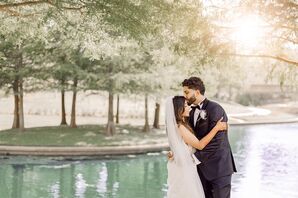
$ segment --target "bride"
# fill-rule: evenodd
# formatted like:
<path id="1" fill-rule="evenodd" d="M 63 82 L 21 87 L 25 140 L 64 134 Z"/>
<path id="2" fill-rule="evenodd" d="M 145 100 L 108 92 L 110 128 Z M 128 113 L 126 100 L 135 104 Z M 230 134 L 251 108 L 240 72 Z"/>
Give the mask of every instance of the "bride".
<path id="1" fill-rule="evenodd" d="M 218 121 L 216 125 L 205 137 L 200 140 L 197 139 L 192 130 L 185 120 L 189 115 L 191 108 L 187 103 L 183 96 L 176 96 L 167 99 L 166 106 L 166 131 L 167 131 L 170 148 L 173 154 L 173 158 L 169 160 L 167 165 L 168 171 L 168 187 L 167 198 L 205 198 L 204 192 L 197 170 L 196 165 L 200 163 L 194 155 L 195 148 L 201 150 L 211 141 L 218 131 L 226 130 L 228 124 L 222 121 L 222 119 Z"/>

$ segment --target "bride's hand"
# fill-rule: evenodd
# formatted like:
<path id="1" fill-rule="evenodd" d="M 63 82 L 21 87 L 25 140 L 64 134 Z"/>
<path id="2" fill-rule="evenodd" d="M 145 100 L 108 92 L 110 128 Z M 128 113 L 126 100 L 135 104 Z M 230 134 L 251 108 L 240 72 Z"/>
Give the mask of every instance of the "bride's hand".
<path id="1" fill-rule="evenodd" d="M 228 127 L 227 122 L 222 122 L 223 118 L 223 116 L 217 123 L 215 127 L 216 127 L 218 131 L 228 130 L 227 129 Z"/>
<path id="2" fill-rule="evenodd" d="M 172 161 L 174 158 L 173 152 L 171 151 L 169 151 L 167 155 L 168 159 L 168 160 Z"/>

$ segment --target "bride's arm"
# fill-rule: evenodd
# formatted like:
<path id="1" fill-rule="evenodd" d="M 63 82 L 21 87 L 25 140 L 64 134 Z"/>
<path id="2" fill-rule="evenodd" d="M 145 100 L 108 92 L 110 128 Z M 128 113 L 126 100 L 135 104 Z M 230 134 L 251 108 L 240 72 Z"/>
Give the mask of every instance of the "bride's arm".
<path id="1" fill-rule="evenodd" d="M 200 140 L 197 139 L 195 135 L 184 126 L 182 125 L 179 126 L 179 131 L 182 137 L 185 142 L 186 143 L 199 150 L 202 150 L 213 138 L 217 133 L 219 131 L 226 130 L 227 128 L 227 123 L 225 122 L 221 122 L 223 118 L 221 118 L 210 132 Z"/>

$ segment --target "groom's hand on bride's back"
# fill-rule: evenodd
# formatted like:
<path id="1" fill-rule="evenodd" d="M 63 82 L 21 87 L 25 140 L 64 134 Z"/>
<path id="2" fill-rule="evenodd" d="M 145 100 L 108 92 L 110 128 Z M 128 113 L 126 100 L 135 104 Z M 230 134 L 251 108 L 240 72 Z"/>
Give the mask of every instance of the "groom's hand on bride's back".
<path id="1" fill-rule="evenodd" d="M 174 158 L 173 152 L 171 151 L 169 151 L 167 155 L 168 159 L 168 160 L 172 161 Z"/>

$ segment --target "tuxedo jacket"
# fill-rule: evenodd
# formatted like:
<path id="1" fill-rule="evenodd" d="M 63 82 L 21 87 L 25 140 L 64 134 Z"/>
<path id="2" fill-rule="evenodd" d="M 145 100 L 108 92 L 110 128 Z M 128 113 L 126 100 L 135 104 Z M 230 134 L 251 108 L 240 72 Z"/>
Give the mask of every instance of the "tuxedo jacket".
<path id="1" fill-rule="evenodd" d="M 196 150 L 195 155 L 201 162 L 198 167 L 206 179 L 210 181 L 221 177 L 230 175 L 236 172 L 236 168 L 234 160 L 228 138 L 228 134 L 227 131 L 219 131 L 206 147 L 202 150 Z M 220 105 L 215 102 L 211 101 L 206 98 L 203 102 L 202 109 L 206 111 L 207 115 L 205 120 L 199 116 L 194 126 L 194 113 L 195 109 L 191 109 L 189 120 L 189 124 L 192 128 L 194 132 L 196 137 L 200 140 L 209 133 L 216 124 L 218 120 L 222 117 L 224 122 L 228 122 L 228 118 L 224 110 Z"/>

